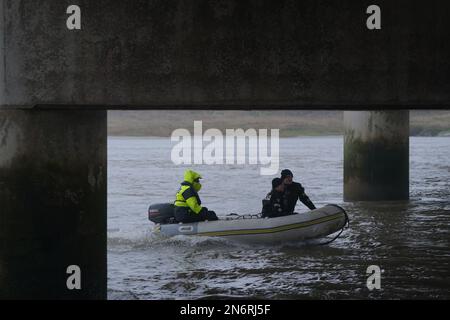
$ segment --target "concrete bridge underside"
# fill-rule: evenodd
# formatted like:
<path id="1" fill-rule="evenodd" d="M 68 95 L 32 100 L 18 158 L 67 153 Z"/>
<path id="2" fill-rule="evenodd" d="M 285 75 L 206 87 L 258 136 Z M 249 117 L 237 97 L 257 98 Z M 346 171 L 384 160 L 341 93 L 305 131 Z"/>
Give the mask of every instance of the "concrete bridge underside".
<path id="1" fill-rule="evenodd" d="M 194 0 L 76 1 L 82 10 L 82 30 L 70 31 L 66 28 L 66 8 L 70 3 L 58 0 L 0 0 L 0 185 L 0 299 L 23 298 L 46 299 L 106 299 L 106 109 L 199 108 L 243 108 L 247 109 L 304 108 L 345 108 L 344 200 L 408 200 L 408 111 L 388 111 L 394 105 L 405 109 L 450 106 L 450 19 L 450 10 L 445 1 L 431 1 L 424 7 L 421 0 L 377 1 L 383 12 L 383 30 L 369 31 L 365 26 L 366 6 L 354 1 L 276 0 L 224 1 Z M 70 264 L 81 267 L 81 290 L 68 290 L 66 269 Z M 379 111 L 355 111 L 362 107 L 370 107 Z"/>

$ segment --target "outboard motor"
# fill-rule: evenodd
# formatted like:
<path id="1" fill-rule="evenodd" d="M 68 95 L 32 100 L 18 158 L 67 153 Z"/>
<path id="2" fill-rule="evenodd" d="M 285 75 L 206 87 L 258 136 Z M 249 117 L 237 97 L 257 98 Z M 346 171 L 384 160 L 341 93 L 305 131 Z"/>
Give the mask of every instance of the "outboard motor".
<path id="1" fill-rule="evenodd" d="M 148 219 L 156 224 L 163 224 L 176 223 L 175 217 L 174 214 L 174 205 L 171 203 L 157 203 L 159 204 L 154 204 L 149 206 L 148 213 Z"/>

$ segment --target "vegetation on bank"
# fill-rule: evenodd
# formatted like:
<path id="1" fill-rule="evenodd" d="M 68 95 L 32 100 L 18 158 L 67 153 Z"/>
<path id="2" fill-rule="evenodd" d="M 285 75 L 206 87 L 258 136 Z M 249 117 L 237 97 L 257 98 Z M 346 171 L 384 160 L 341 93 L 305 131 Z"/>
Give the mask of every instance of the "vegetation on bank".
<path id="1" fill-rule="evenodd" d="M 170 136 L 173 130 L 180 128 L 193 129 L 194 120 L 202 120 L 204 131 L 208 128 L 216 128 L 222 130 L 229 128 L 255 129 L 274 128 L 280 129 L 280 137 L 305 136 L 343 135 L 343 111 L 337 111 L 253 111 L 195 111 L 173 110 L 168 111 L 150 110 L 148 111 L 108 111 L 108 134 L 116 136 L 157 136 L 166 137 Z M 410 132 L 412 136 L 450 136 L 450 111 L 410 111 Z"/>

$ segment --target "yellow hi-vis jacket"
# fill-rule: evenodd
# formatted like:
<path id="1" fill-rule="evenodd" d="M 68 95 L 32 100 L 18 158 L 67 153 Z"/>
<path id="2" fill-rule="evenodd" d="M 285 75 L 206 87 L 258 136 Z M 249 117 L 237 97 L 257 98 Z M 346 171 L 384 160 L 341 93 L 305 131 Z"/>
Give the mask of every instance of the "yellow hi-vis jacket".
<path id="1" fill-rule="evenodd" d="M 186 170 L 184 174 L 184 180 L 181 184 L 180 188 L 176 195 L 176 199 L 174 203 L 175 207 L 187 207 L 191 209 L 195 214 L 199 214 L 202 209 L 201 202 L 197 192 L 201 189 L 201 185 L 198 181 L 201 177 L 201 175 L 191 170 Z"/>

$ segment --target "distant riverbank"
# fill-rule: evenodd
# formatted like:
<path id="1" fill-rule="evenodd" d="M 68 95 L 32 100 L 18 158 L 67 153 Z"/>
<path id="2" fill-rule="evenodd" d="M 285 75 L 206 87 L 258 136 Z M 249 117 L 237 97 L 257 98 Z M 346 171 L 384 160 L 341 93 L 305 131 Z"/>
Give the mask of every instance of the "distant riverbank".
<path id="1" fill-rule="evenodd" d="M 279 128 L 281 137 L 343 135 L 343 111 L 288 111 L 284 110 L 278 111 L 196 111 L 174 110 L 168 111 L 150 110 L 148 111 L 108 111 L 108 134 L 112 136 L 145 136 L 166 137 L 170 136 L 173 130 L 180 128 L 192 129 L 194 120 L 202 120 L 204 128 L 215 128 L 222 130 L 229 128 L 256 129 L 269 128 Z M 410 111 L 410 136 L 450 136 L 450 111 Z"/>

